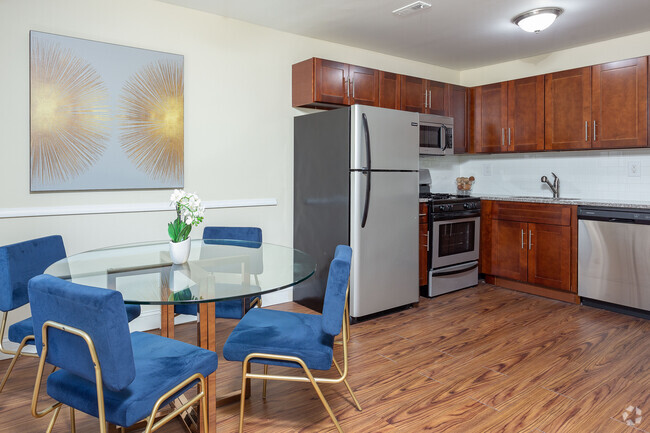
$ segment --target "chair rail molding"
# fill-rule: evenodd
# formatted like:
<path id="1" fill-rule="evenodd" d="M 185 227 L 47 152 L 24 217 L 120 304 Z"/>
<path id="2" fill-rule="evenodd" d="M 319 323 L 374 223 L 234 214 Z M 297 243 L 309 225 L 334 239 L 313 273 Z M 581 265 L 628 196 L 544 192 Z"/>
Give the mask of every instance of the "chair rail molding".
<path id="1" fill-rule="evenodd" d="M 56 216 L 63 216 L 97 214 L 124 213 L 174 211 L 168 202 L 157 202 L 153 203 L 111 204 L 76 205 L 66 206 L 31 207 L 19 208 L 8 208 L 0 209 L 0 219 L 31 217 Z M 247 207 L 277 206 L 277 200 L 274 198 L 261 198 L 257 199 L 244 199 L 203 201 L 204 209 Z"/>

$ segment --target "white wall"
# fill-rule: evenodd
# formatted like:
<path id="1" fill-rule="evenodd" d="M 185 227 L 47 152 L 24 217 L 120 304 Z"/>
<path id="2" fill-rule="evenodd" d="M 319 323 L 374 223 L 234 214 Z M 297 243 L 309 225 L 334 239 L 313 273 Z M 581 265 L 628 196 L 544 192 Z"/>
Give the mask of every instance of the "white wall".
<path id="1" fill-rule="evenodd" d="M 469 87 L 493 83 L 581 67 L 642 56 L 650 55 L 650 31 L 632 35 L 547 54 L 488 66 L 474 69 L 460 71 L 461 85 Z"/>
<path id="2" fill-rule="evenodd" d="M 0 214 L 5 214 L 13 209 L 56 211 L 62 206 L 127 205 L 167 202 L 170 190 L 45 193 L 31 194 L 29 188 L 29 31 L 33 30 L 185 55 L 185 189 L 196 192 L 204 201 L 270 198 L 277 200 L 277 206 L 207 210 L 205 225 L 256 225 L 262 227 L 266 241 L 292 246 L 293 156 L 293 117 L 307 111 L 291 108 L 291 64 L 313 56 L 333 59 L 375 68 L 455 83 L 459 82 L 460 72 L 362 50 L 293 35 L 152 0 L 2 0 L 0 4 L 0 56 L 3 60 L 0 70 L 0 132 L 2 202 Z M 163 212 L 38 217 L 0 218 L 0 245 L 55 233 L 63 235 L 68 254 L 108 245 L 166 238 L 166 223 L 174 217 L 171 211 Z M 291 300 L 291 290 L 264 300 L 268 303 Z"/>

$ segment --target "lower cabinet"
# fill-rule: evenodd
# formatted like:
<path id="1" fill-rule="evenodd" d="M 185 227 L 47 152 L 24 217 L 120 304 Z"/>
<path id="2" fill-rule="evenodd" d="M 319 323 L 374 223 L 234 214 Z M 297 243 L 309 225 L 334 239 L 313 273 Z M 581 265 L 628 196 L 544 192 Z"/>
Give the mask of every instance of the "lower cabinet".
<path id="1" fill-rule="evenodd" d="M 419 208 L 419 286 L 426 286 L 428 283 L 428 260 L 429 242 L 428 219 L 428 207 L 426 203 L 420 203 Z"/>
<path id="2" fill-rule="evenodd" d="M 530 203 L 493 201 L 481 206 L 490 211 L 481 215 L 489 221 L 482 221 L 482 236 L 488 241 L 481 244 L 482 264 L 481 271 L 485 273 L 487 280 L 506 287 L 563 300 L 577 302 L 577 206 Z"/>
<path id="3" fill-rule="evenodd" d="M 513 221 L 493 220 L 493 235 L 495 239 L 493 266 L 494 275 L 502 277 L 556 289 L 570 291 L 571 287 L 570 274 L 571 270 L 570 263 L 571 241 L 570 227 L 546 224 L 526 223 Z"/>

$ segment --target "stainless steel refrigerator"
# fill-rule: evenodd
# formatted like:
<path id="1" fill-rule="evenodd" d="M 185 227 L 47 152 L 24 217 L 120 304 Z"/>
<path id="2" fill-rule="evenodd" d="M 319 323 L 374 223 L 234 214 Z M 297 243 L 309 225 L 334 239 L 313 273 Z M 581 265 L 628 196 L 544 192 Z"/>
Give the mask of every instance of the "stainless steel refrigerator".
<path id="1" fill-rule="evenodd" d="M 349 244 L 353 251 L 350 285 L 350 313 L 353 319 L 417 302 L 419 297 L 418 274 L 418 195 L 419 137 L 418 114 L 409 112 L 359 105 L 294 117 L 294 247 L 311 254 L 318 263 L 316 275 L 294 289 L 294 300 L 316 311 L 321 311 L 330 262 L 337 244 Z"/>

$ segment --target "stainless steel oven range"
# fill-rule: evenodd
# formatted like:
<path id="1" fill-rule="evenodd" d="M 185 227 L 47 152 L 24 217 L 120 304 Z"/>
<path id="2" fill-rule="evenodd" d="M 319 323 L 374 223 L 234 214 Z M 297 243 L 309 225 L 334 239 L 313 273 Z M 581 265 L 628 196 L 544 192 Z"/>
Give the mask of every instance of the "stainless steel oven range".
<path id="1" fill-rule="evenodd" d="M 431 297 L 478 284 L 478 265 L 480 238 L 480 199 L 476 197 L 460 196 L 445 194 L 420 192 L 420 202 L 428 202 L 429 224 L 428 285 L 423 295 Z"/>

